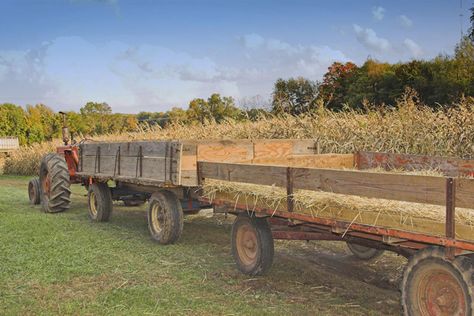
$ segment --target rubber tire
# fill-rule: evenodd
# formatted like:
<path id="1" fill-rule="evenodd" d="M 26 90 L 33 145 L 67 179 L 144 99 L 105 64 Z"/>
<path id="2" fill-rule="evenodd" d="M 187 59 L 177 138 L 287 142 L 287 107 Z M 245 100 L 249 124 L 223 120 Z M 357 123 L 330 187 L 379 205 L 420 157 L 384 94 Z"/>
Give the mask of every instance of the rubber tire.
<path id="1" fill-rule="evenodd" d="M 404 315 L 414 316 L 420 314 L 415 311 L 416 307 L 410 300 L 410 289 L 414 289 L 411 283 L 418 270 L 419 269 L 426 265 L 441 266 L 451 271 L 457 278 L 466 295 L 468 301 L 466 305 L 468 309 L 466 315 L 473 315 L 474 309 L 474 266 L 473 261 L 466 256 L 459 256 L 453 262 L 446 259 L 443 249 L 436 247 L 428 247 L 415 253 L 410 259 L 405 269 L 401 285 L 402 297 L 402 304 Z"/>
<path id="2" fill-rule="evenodd" d="M 88 191 L 88 214 L 91 221 L 98 222 L 105 222 L 109 221 L 113 208 L 112 195 L 107 183 L 100 182 L 90 184 Z M 95 215 L 91 208 L 91 196 L 95 196 L 96 206 L 96 210 Z"/>
<path id="3" fill-rule="evenodd" d="M 360 245 L 347 242 L 346 243 L 347 246 L 350 251 L 357 259 L 366 261 L 373 260 L 381 256 L 384 252 L 384 250 L 383 250 L 367 247 Z"/>
<path id="4" fill-rule="evenodd" d="M 40 183 L 39 178 L 34 178 L 29 181 L 28 186 L 28 192 L 30 204 L 35 205 L 36 205 L 40 204 L 41 200 Z"/>
<path id="5" fill-rule="evenodd" d="M 232 250 L 232 254 L 237 267 L 244 274 L 253 276 L 266 274 L 272 266 L 274 254 L 274 242 L 270 226 L 265 218 L 258 218 L 253 216 L 249 216 L 245 213 L 240 213 L 236 218 L 233 224 L 231 236 Z M 255 261 L 251 264 L 246 264 L 242 261 L 238 251 L 237 242 L 237 236 L 238 230 L 247 225 L 249 225 L 255 230 L 257 243 L 257 252 Z"/>
<path id="6" fill-rule="evenodd" d="M 123 200 L 124 205 L 128 207 L 132 207 L 139 206 L 143 205 L 145 202 L 141 200 Z"/>
<path id="7" fill-rule="evenodd" d="M 70 177 L 68 168 L 64 158 L 58 154 L 53 153 L 45 155 L 40 166 L 40 181 L 41 203 L 44 212 L 49 213 L 55 213 L 62 212 L 69 209 L 71 201 L 70 196 L 71 192 L 70 187 Z M 50 193 L 46 192 L 43 187 L 43 182 L 49 174 L 50 176 Z"/>
<path id="8" fill-rule="evenodd" d="M 147 211 L 148 227 L 153 240 L 163 245 L 172 244 L 179 240 L 183 230 L 184 216 L 180 201 L 174 193 L 164 190 L 153 193 L 149 199 Z M 161 208 L 162 218 L 158 219 L 160 227 L 158 229 L 153 223 L 153 208 L 156 206 Z"/>

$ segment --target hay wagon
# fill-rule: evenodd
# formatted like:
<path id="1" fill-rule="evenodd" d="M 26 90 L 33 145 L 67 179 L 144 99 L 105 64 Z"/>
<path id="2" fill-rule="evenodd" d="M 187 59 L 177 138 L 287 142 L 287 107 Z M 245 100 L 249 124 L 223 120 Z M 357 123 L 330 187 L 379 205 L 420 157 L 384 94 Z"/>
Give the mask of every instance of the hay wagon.
<path id="1" fill-rule="evenodd" d="M 148 201 L 148 225 L 152 238 L 163 245 L 177 241 L 183 229 L 183 214 L 213 207 L 214 211 L 237 215 L 232 228 L 232 253 L 239 270 L 246 274 L 255 275 L 266 273 L 272 265 L 274 251 L 273 239 L 302 240 L 334 240 L 346 242 L 353 254 L 362 259 L 371 259 L 388 250 L 410 258 L 402 280 L 402 305 L 407 315 L 472 315 L 474 308 L 474 213 L 470 210 L 474 205 L 474 161 L 448 158 L 363 152 L 352 154 L 319 154 L 317 140 L 231 140 L 225 141 L 151 141 L 111 143 L 94 142 L 58 148 L 58 154 L 47 155 L 41 164 L 40 177 L 32 188 L 33 203 L 41 201 L 46 212 L 56 212 L 66 210 L 70 201 L 69 183 L 81 183 L 88 189 L 89 215 L 93 221 L 106 221 L 110 218 L 113 200 L 120 200 L 129 205 L 139 205 Z M 420 174 L 422 170 L 437 170 L 438 175 Z M 406 174 L 398 170 L 418 172 Z"/>

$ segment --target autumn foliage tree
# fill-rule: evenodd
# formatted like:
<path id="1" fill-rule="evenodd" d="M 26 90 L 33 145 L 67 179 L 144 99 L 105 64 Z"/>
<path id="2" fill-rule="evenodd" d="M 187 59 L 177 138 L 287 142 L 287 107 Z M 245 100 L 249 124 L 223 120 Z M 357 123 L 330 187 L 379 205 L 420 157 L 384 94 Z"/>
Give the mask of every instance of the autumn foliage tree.
<path id="1" fill-rule="evenodd" d="M 357 69 L 357 67 L 354 63 L 350 62 L 342 63 L 338 62 L 334 62 L 328 69 L 328 70 L 324 76 L 322 82 L 318 88 L 319 97 L 328 108 L 335 109 L 340 109 L 344 101 L 344 97 L 346 96 L 348 88 L 348 80 L 354 73 Z"/>

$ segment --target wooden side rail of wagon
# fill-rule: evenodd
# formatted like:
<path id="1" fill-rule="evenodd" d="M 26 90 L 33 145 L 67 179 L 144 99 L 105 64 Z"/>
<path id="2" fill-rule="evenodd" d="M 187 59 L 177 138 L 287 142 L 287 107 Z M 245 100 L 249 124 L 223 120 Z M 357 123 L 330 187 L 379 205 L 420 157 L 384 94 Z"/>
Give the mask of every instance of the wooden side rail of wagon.
<path id="1" fill-rule="evenodd" d="M 277 208 L 263 207 L 253 200 L 238 203 L 232 195 L 217 194 L 213 197 L 202 197 L 203 201 L 220 206 L 222 211 L 238 215 L 232 229 L 232 250 L 237 265 L 242 272 L 250 274 L 259 274 L 269 269 L 273 260 L 273 239 L 310 240 L 338 240 L 347 242 L 350 249 L 361 259 L 369 259 L 380 255 L 381 250 L 390 250 L 410 258 L 402 284 L 402 304 L 407 315 L 421 314 L 431 315 L 433 310 L 440 310 L 455 315 L 469 315 L 473 312 L 474 266 L 472 260 L 474 256 L 474 228 L 456 224 L 455 217 L 456 207 L 472 208 L 474 200 L 474 179 L 432 176 L 380 173 L 357 171 L 305 168 L 208 162 L 198 162 L 198 175 L 200 183 L 210 179 L 230 182 L 282 187 L 286 189 L 286 204 Z M 296 190 L 322 191 L 337 194 L 445 206 L 445 221 L 436 227 L 409 230 L 360 223 L 315 215 L 301 214 L 295 210 L 294 194 Z"/>

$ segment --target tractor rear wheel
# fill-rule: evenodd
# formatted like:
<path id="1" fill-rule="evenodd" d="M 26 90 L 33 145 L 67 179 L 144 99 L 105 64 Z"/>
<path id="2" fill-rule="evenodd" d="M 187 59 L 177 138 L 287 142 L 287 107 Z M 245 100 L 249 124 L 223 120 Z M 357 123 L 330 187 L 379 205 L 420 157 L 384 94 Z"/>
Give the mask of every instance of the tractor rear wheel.
<path id="1" fill-rule="evenodd" d="M 111 192 L 107 184 L 103 182 L 99 182 L 97 183 L 93 183 L 89 186 L 88 191 L 88 201 L 89 217 L 92 221 L 99 222 L 105 222 L 109 220 L 112 212 L 113 206 L 112 197 Z"/>
<path id="2" fill-rule="evenodd" d="M 164 190 L 153 193 L 148 203 L 148 209 L 147 213 L 149 230 L 151 235 L 154 240 L 161 244 L 171 244 L 177 241 L 181 235 L 183 228 L 183 211 L 179 200 L 175 194 L 169 191 Z"/>
<path id="3" fill-rule="evenodd" d="M 40 175 L 39 179 L 40 183 L 41 201 L 43 211 L 47 213 L 55 213 L 64 211 L 68 209 L 71 201 L 70 198 L 71 191 L 70 190 L 70 177 L 67 165 L 63 157 L 57 154 L 47 154 L 43 159 L 40 166 Z"/>
<path id="4" fill-rule="evenodd" d="M 264 275 L 271 267 L 273 262 L 274 250 L 274 244 L 271 230 L 266 218 L 258 218 L 249 216 L 245 213 L 240 213 L 236 218 L 232 227 L 232 234 L 231 238 L 232 244 L 232 253 L 238 269 L 243 273 L 249 275 Z"/>
<path id="5" fill-rule="evenodd" d="M 412 256 L 405 270 L 402 283 L 402 304 L 405 315 L 437 315 L 451 315 L 466 316 L 473 315 L 474 309 L 474 267 L 473 263 L 469 258 L 461 256 L 451 261 L 446 258 L 445 253 L 441 248 L 435 247 L 431 247 L 419 251 Z"/>
<path id="6" fill-rule="evenodd" d="M 40 187 L 40 183 L 39 178 L 34 178 L 29 181 L 28 188 L 28 192 L 30 204 L 35 205 L 36 205 L 40 204 L 41 198 Z"/>
<path id="7" fill-rule="evenodd" d="M 364 260 L 372 260 L 378 258 L 385 252 L 382 250 L 368 247 L 357 244 L 347 242 L 346 244 L 348 248 L 351 252 L 357 259 Z"/>

